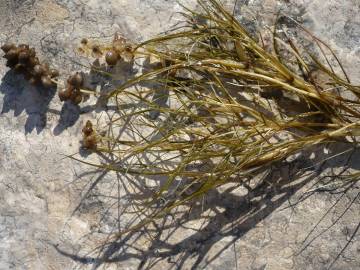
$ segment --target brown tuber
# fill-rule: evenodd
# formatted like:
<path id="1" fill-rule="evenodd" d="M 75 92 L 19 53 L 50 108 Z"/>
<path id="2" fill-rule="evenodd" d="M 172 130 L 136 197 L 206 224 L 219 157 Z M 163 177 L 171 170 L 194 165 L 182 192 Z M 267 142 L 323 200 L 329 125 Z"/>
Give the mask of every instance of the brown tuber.
<path id="1" fill-rule="evenodd" d="M 59 71 L 55 69 L 51 69 L 49 73 L 50 77 L 53 78 L 60 76 L 59 75 Z"/>
<path id="2" fill-rule="evenodd" d="M 88 136 L 93 133 L 94 129 L 93 131 L 93 126 L 90 120 L 88 120 L 82 130 L 82 131 L 86 137 L 87 136 Z"/>
<path id="3" fill-rule="evenodd" d="M 74 104 L 77 105 L 81 103 L 83 99 L 83 95 L 79 89 L 83 86 L 84 80 L 82 73 L 76 72 L 68 78 L 67 83 L 67 89 L 59 92 L 58 94 L 61 101 L 70 101 Z"/>
<path id="4" fill-rule="evenodd" d="M 18 58 L 19 54 L 17 50 L 16 49 L 12 49 L 10 50 L 5 54 L 4 58 L 8 60 L 13 60 Z"/>
<path id="5" fill-rule="evenodd" d="M 38 58 L 36 57 L 31 57 L 28 64 L 29 67 L 33 67 L 39 64 L 40 63 Z"/>
<path id="6" fill-rule="evenodd" d="M 30 55 L 28 51 L 22 51 L 21 53 L 20 51 L 18 58 L 20 63 L 25 64 L 27 63 L 30 57 Z"/>
<path id="7" fill-rule="evenodd" d="M 85 137 L 84 136 L 83 142 L 83 146 L 88 149 L 91 149 L 95 150 L 97 146 L 97 140 L 95 134 L 92 134 L 92 135 Z"/>
<path id="8" fill-rule="evenodd" d="M 47 88 L 49 88 L 53 86 L 53 83 L 51 79 L 48 75 L 45 75 L 41 77 L 41 81 L 43 86 Z"/>
<path id="9" fill-rule="evenodd" d="M 88 149 L 96 149 L 97 145 L 97 140 L 95 132 L 92 125 L 91 121 L 88 120 L 82 130 L 83 134 L 83 146 Z"/>
<path id="10" fill-rule="evenodd" d="M 42 65 L 38 64 L 39 65 L 35 65 L 33 69 L 33 74 L 38 77 L 41 77 L 45 72 L 45 71 Z"/>
<path id="11" fill-rule="evenodd" d="M 120 58 L 118 53 L 114 50 L 111 50 L 107 52 L 105 56 L 106 63 L 110 66 L 115 66 L 119 59 Z"/>
<path id="12" fill-rule="evenodd" d="M 2 50 L 6 53 L 12 49 L 15 49 L 16 47 L 14 44 L 8 43 L 6 44 L 5 44 L 2 46 L 1 47 Z"/>
<path id="13" fill-rule="evenodd" d="M 83 98 L 82 94 L 80 93 L 75 93 L 77 94 L 73 94 L 71 97 L 71 101 L 76 105 L 80 104 L 82 102 Z"/>
<path id="14" fill-rule="evenodd" d="M 59 91 L 58 95 L 61 101 L 65 101 L 69 99 L 70 99 L 71 95 L 71 89 L 67 88 L 69 89 L 65 89 L 61 91 Z"/>
<path id="15" fill-rule="evenodd" d="M 73 86 L 76 88 L 81 88 L 83 84 L 83 75 L 82 77 L 81 73 L 77 72 L 76 73 L 69 77 L 68 82 Z"/>

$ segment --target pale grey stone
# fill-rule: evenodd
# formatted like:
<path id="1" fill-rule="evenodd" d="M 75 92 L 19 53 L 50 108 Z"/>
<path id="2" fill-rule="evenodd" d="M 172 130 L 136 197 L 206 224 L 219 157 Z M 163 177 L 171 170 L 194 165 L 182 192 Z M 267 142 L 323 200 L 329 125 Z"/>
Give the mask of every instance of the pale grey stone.
<path id="1" fill-rule="evenodd" d="M 359 221 L 359 206 L 357 200 L 351 203 L 357 191 L 349 192 L 316 228 L 308 239 L 308 234 L 340 195 L 315 194 L 300 204 L 292 206 L 308 189 L 313 189 L 312 182 L 284 191 L 278 196 L 278 189 L 266 189 L 267 195 L 261 201 L 256 200 L 257 192 L 223 196 L 218 192 L 211 192 L 206 200 L 220 209 L 215 217 L 200 232 L 195 229 L 202 225 L 194 213 L 188 229 L 179 226 L 171 236 L 168 243 L 164 240 L 165 234 L 151 243 L 144 241 L 133 247 L 131 241 L 114 244 L 107 251 L 115 254 L 114 264 L 102 264 L 98 257 L 86 254 L 104 239 L 104 233 L 111 232 L 118 223 L 125 225 L 129 220 L 118 220 L 113 212 L 107 213 L 108 201 L 100 196 L 113 188 L 114 175 L 86 174 L 90 168 L 62 156 L 78 152 L 81 128 L 87 119 L 95 119 L 98 111 L 81 109 L 70 105 L 64 109 L 53 91 L 44 95 L 8 70 L 2 58 L 0 64 L 1 85 L 0 92 L 0 269 L 94 269 L 99 265 L 99 269 L 150 269 L 150 264 L 155 263 L 152 269 L 250 269 L 282 270 L 293 269 L 326 269 L 350 238 Z M 76 54 L 75 49 L 82 37 L 99 38 L 111 38 L 116 31 L 133 41 L 140 41 L 154 36 L 175 25 L 180 17 L 175 13 L 182 10 L 175 0 L 88 0 L 1 0 L 0 5 L 0 43 L 8 41 L 29 43 L 36 48 L 41 58 L 62 71 L 63 80 L 69 71 L 82 69 L 80 64 L 88 64 L 88 60 Z M 358 0 L 286 0 L 240 0 L 235 10 L 238 17 L 251 31 L 260 26 L 272 26 L 278 10 L 299 21 L 335 49 L 354 83 L 360 81 L 360 5 Z M 360 269 L 359 246 L 354 241 L 339 259 L 332 269 Z M 288 160 L 293 169 L 304 168 L 303 156 Z M 91 183 L 97 179 L 100 184 L 87 195 L 79 206 L 80 201 Z M 124 192 L 119 203 L 125 206 L 129 201 Z M 340 156 L 333 167 L 341 167 L 344 160 Z M 357 153 L 352 167 L 358 169 L 359 157 Z M 284 20 L 288 28 L 296 32 L 291 22 Z M 282 169 L 278 177 L 286 178 L 286 170 Z M 338 220 L 344 210 L 351 204 L 351 208 Z M 195 6 L 195 0 L 187 0 L 188 5 Z M 231 1 L 225 1 L 224 6 L 231 8 Z M 179 222 L 174 218 L 170 218 L 165 222 Z M 220 231 L 227 225 L 228 233 Z M 311 242 L 323 230 L 323 234 Z M 308 247 L 301 251 L 302 247 L 309 243 Z"/>

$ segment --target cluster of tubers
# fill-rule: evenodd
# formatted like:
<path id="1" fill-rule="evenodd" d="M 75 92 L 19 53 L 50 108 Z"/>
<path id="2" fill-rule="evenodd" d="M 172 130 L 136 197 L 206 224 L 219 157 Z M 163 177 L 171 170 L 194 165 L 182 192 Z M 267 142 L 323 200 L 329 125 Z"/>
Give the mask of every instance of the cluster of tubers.
<path id="1" fill-rule="evenodd" d="M 96 134 L 93 128 L 93 126 L 90 120 L 88 120 L 82 130 L 83 134 L 83 144 L 84 148 L 88 149 L 92 149 L 92 150 L 96 149 L 97 145 L 97 141 Z"/>
<path id="2" fill-rule="evenodd" d="M 27 81 L 34 85 L 48 88 L 56 86 L 56 82 L 53 81 L 54 78 L 59 76 L 59 72 L 54 69 L 50 69 L 49 65 L 45 63 L 41 63 L 36 55 L 36 52 L 34 48 L 30 48 L 28 44 L 21 44 L 17 46 L 11 43 L 8 43 L 1 46 L 1 50 L 5 53 L 3 57 L 7 60 L 6 66 L 12 69 L 17 73 L 22 74 Z M 81 91 L 84 84 L 84 77 L 80 72 L 76 72 L 67 78 L 66 88 L 58 93 L 59 97 L 61 101 L 70 101 L 76 105 L 82 102 L 84 96 Z M 83 146 L 87 149 L 97 149 L 97 138 L 91 121 L 87 121 L 82 131 L 83 133 Z M 106 58 L 108 62 L 114 65 L 120 59 L 120 55 L 113 53 L 114 54 L 108 52 Z"/>
<path id="3" fill-rule="evenodd" d="M 112 46 L 107 47 L 103 47 L 97 44 L 91 44 L 85 37 L 81 41 L 81 46 L 78 50 L 83 53 L 90 50 L 92 55 L 97 58 L 104 57 L 107 65 L 111 67 L 116 65 L 120 60 L 131 61 L 134 57 L 134 50 L 131 44 L 127 42 L 126 38 L 121 37 L 116 33 L 112 42 Z"/>
<path id="4" fill-rule="evenodd" d="M 67 83 L 66 89 L 63 90 L 58 93 L 59 97 L 61 101 L 65 101 L 69 100 L 73 103 L 77 105 L 83 100 L 83 95 L 80 90 L 83 85 L 84 81 L 83 75 L 81 73 L 77 72 L 76 72 L 68 78 Z"/>
<path id="5" fill-rule="evenodd" d="M 59 72 L 54 69 L 50 69 L 49 64 L 41 64 L 37 56 L 34 48 L 29 48 L 29 45 L 25 44 L 21 44 L 17 46 L 10 43 L 6 43 L 1 48 L 5 54 L 3 57 L 8 60 L 7 61 L 6 65 L 18 73 L 23 74 L 25 79 L 29 81 L 32 84 L 37 85 L 41 85 L 46 88 L 54 87 L 56 84 L 52 79 L 59 76 Z"/>

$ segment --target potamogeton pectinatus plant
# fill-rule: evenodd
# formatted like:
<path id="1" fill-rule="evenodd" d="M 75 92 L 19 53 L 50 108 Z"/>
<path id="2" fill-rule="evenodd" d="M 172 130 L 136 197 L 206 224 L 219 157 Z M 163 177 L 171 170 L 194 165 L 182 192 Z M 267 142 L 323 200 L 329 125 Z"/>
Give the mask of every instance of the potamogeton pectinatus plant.
<path id="1" fill-rule="evenodd" d="M 152 177 L 161 177 L 165 180 L 159 184 L 151 197 L 146 201 L 134 202 L 144 217 L 138 224 L 116 234 L 115 237 L 142 226 L 174 209 L 204 195 L 210 190 L 231 182 L 247 186 L 262 172 L 273 164 L 314 146 L 341 142 L 356 145 L 360 118 L 359 102 L 360 88 L 351 83 L 340 62 L 329 47 L 300 26 L 311 38 L 321 51 L 327 50 L 332 60 L 324 53 L 325 64 L 286 33 L 281 37 L 274 26 L 271 46 L 264 43 L 262 38 L 248 33 L 239 21 L 216 0 L 198 1 L 202 11 L 185 10 L 184 16 L 187 22 L 185 27 L 139 44 L 127 44 L 126 40 L 116 37 L 112 43 L 92 46 L 86 38 L 81 43 L 80 51 L 91 56 L 102 57 L 109 66 L 115 67 L 122 61 L 133 62 L 142 66 L 142 73 L 132 78 L 106 95 L 108 101 L 116 106 L 116 116 L 109 118 L 105 124 L 95 128 L 106 133 L 100 137 L 91 124 L 87 123 L 83 130 L 85 146 L 100 154 L 112 155 L 111 159 L 99 164 L 81 161 L 96 167 L 121 173 Z M 326 78 L 325 84 L 316 80 L 314 70 Z M 357 173 L 343 181 L 357 181 Z M 157 208 L 150 207 L 160 200 L 164 202 Z M 94 134 L 90 142 L 85 140 Z M 110 77 L 117 74 L 106 74 Z"/>
<path id="2" fill-rule="evenodd" d="M 135 58 L 151 67 L 140 75 L 129 80 L 109 94 L 108 98 L 118 105 L 118 116 L 109 120 L 105 129 L 110 130 L 104 138 L 105 142 L 97 151 L 111 154 L 116 157 L 116 162 L 92 165 L 123 173 L 150 176 L 166 176 L 166 180 L 161 184 L 147 203 L 143 204 L 144 208 L 163 198 L 167 198 L 162 207 L 147 214 L 140 226 L 180 205 L 202 196 L 212 189 L 230 182 L 248 184 L 256 175 L 276 162 L 313 146 L 341 142 L 356 144 L 356 138 L 359 128 L 359 101 L 360 87 L 351 84 L 340 62 L 326 44 L 307 32 L 317 45 L 328 50 L 337 64 L 338 74 L 330 63 L 326 65 L 288 36 L 283 41 L 274 30 L 272 47 L 267 46 L 247 32 L 241 24 L 215 0 L 199 1 L 203 12 L 188 11 L 185 15 L 189 23 L 186 28 L 141 43 L 134 48 Z M 116 131 L 125 128 L 133 135 L 126 139 L 119 138 Z M 314 70 L 326 77 L 326 83 L 315 80 Z M 283 106 L 284 97 L 295 106 Z M 287 51 L 287 60 L 282 57 L 282 51 Z M 127 110 L 125 104 L 134 104 Z M 357 177 L 350 177 L 352 182 Z"/>

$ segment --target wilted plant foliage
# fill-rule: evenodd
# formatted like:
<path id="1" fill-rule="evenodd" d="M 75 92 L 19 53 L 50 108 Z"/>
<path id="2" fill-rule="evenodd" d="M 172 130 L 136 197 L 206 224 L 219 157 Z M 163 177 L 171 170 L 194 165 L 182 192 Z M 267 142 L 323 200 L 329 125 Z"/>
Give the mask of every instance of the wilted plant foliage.
<path id="1" fill-rule="evenodd" d="M 360 87 L 352 85 L 340 63 L 329 47 L 300 26 L 310 37 L 318 47 L 323 59 L 317 58 L 285 33 L 280 36 L 275 25 L 272 35 L 272 44 L 264 44 L 261 33 L 253 37 L 217 0 L 198 1 L 201 11 L 186 10 L 184 15 L 188 23 L 184 28 L 127 48 L 125 42 L 116 37 L 112 45 L 96 46 L 96 52 L 100 52 L 111 67 L 122 61 L 142 62 L 143 74 L 129 80 L 106 96 L 108 102 L 116 104 L 117 114 L 97 129 L 107 132 L 97 137 L 96 152 L 112 156 L 111 160 L 101 164 L 90 164 L 97 167 L 122 173 L 152 177 L 162 178 L 149 200 L 133 202 L 144 218 L 139 224 L 119 233 L 138 228 L 180 206 L 204 195 L 210 190 L 231 182 L 248 186 L 265 169 L 275 163 L 313 146 L 338 142 L 354 143 L 359 129 L 359 101 Z M 357 179 L 356 174 L 343 180 L 351 182 Z M 316 72 L 326 79 L 319 82 L 315 76 Z M 127 51 L 127 59 L 121 56 Z"/>
<path id="2" fill-rule="evenodd" d="M 169 212 L 176 207 L 185 205 L 211 190 L 228 183 L 237 183 L 247 187 L 266 169 L 275 163 L 316 145 L 340 142 L 354 144 L 359 131 L 359 105 L 360 87 L 352 85 L 341 64 L 329 47 L 300 26 L 319 49 L 322 60 L 301 46 L 287 32 L 278 33 L 277 22 L 272 32 L 272 43 L 266 44 L 260 32 L 256 34 L 249 34 L 241 23 L 216 0 L 198 0 L 200 11 L 191 10 L 184 7 L 187 24 L 182 28 L 136 45 L 128 43 L 125 39 L 116 36 L 110 45 L 93 45 L 87 39 L 83 39 L 79 51 L 94 57 L 103 57 L 108 66 L 115 68 L 121 63 L 140 64 L 142 73 L 101 97 L 116 107 L 115 114 L 95 128 L 89 121 L 83 129 L 83 146 L 103 156 L 112 156 L 99 165 L 82 160 L 86 164 L 111 171 L 152 178 L 157 183 L 151 196 L 132 202 L 142 219 L 138 224 L 116 234 L 116 236 L 141 227 Z M 66 89 L 59 93 L 60 100 L 79 104 L 83 99 L 83 93 L 92 93 L 83 89 L 83 76 L 77 72 L 68 79 Z M 42 77 L 36 77 L 36 65 L 32 65 L 26 72 L 46 85 L 53 75 L 46 73 L 46 80 Z M 20 63 L 20 52 L 10 53 L 18 48 L 9 47 L 4 50 L 9 61 L 16 58 Z M 110 74 L 94 67 L 92 69 L 115 79 L 118 74 Z M 343 180 L 349 182 L 357 180 L 357 175 L 352 175 Z M 321 75 L 324 79 L 320 83 L 314 74 Z M 10 67 L 18 67 L 14 60 Z M 31 50 L 29 57 L 36 57 Z"/>

